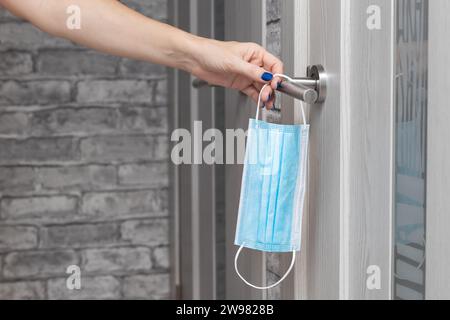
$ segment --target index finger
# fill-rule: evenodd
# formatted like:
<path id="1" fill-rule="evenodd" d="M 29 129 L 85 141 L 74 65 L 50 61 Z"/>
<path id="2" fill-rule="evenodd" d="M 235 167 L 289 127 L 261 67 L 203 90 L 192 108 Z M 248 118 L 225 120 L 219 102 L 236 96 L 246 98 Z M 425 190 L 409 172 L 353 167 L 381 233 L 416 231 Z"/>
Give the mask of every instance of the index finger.
<path id="1" fill-rule="evenodd" d="M 284 72 L 284 66 L 281 60 L 276 57 L 272 54 L 268 52 L 267 51 L 264 55 L 263 60 L 264 67 L 267 71 L 268 70 L 274 74 L 283 74 Z M 278 86 L 279 83 L 281 83 L 281 79 L 278 77 L 274 77 L 273 81 L 272 79 L 271 85 L 272 89 L 276 90 Z"/>

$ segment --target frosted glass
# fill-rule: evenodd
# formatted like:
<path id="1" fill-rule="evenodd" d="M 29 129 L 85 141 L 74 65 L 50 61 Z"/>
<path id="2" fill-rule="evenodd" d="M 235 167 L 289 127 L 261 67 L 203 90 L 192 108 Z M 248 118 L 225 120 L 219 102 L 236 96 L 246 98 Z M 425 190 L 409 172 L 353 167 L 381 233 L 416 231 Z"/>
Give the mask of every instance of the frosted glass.
<path id="1" fill-rule="evenodd" d="M 396 183 L 395 206 L 394 281 L 394 299 L 417 300 L 425 299 L 425 276 L 426 206 L 425 202 L 426 170 L 427 97 L 428 79 L 428 0 L 397 0 L 396 39 L 396 94 L 395 98 L 396 118 Z"/>

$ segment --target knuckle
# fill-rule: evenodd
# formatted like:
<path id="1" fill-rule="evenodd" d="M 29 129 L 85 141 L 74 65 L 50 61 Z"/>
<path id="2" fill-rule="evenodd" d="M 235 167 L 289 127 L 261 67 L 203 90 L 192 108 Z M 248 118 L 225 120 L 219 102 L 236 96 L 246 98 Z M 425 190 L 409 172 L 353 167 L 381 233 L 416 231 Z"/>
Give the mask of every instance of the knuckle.
<path id="1" fill-rule="evenodd" d="M 264 49 L 258 44 L 253 42 L 249 42 L 251 43 L 248 43 L 248 46 L 252 49 L 256 51 L 257 50 L 259 50 Z"/>

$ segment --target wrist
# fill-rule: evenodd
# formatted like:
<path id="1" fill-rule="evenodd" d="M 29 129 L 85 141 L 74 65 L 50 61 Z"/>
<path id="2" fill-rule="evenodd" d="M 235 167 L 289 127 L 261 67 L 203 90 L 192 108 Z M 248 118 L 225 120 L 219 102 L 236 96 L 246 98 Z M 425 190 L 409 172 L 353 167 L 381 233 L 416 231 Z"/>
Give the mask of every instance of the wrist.
<path id="1" fill-rule="evenodd" d="M 178 37 L 173 37 L 173 47 L 174 49 L 171 55 L 174 63 L 173 67 L 187 72 L 192 73 L 194 69 L 198 68 L 198 58 L 200 54 L 201 50 L 205 43 L 208 39 L 203 38 L 193 35 L 189 33 L 183 32 L 183 34 Z"/>

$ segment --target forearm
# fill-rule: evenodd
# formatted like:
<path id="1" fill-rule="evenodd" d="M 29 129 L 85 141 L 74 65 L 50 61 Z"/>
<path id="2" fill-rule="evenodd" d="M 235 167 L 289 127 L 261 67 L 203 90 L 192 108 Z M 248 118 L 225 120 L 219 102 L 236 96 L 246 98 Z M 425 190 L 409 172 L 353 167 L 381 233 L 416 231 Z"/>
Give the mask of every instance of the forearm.
<path id="1" fill-rule="evenodd" d="M 262 85 L 271 83 L 263 89 L 262 96 L 267 108 L 272 108 L 276 96 L 271 94 L 280 84 L 281 78 L 272 75 L 283 73 L 283 63 L 259 45 L 252 43 L 226 42 L 197 37 L 173 27 L 148 18 L 130 9 L 116 0 L 0 0 L 0 4 L 13 13 L 27 20 L 49 34 L 67 39 L 95 50 L 110 54 L 153 63 L 184 70 L 211 84 L 239 90 L 258 102 Z M 67 22 L 74 18 L 66 10 L 73 5 L 80 7 L 81 25 L 79 29 L 70 28 Z"/>
<path id="2" fill-rule="evenodd" d="M 65 38 L 81 45 L 110 54 L 141 60 L 181 69 L 188 70 L 192 62 L 191 57 L 195 55 L 197 44 L 201 42 L 199 38 L 175 28 L 148 18 L 130 9 L 116 0 L 0 0 L 0 3 L 15 14 L 20 16 L 29 21 L 42 30 L 53 35 Z M 70 29 L 65 25 L 69 16 L 66 11 L 69 5 L 78 5 L 81 10 L 81 29 Z"/>

